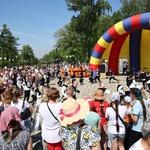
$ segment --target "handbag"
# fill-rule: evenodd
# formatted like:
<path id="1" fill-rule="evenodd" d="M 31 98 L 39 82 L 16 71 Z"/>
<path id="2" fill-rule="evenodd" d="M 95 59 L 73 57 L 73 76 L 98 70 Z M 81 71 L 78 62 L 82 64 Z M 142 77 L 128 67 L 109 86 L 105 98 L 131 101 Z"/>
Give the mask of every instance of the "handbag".
<path id="1" fill-rule="evenodd" d="M 48 101 L 47 103 L 47 106 L 50 112 L 55 119 L 59 122 L 59 121 L 55 116 L 51 110 L 48 105 Z"/>
<path id="2" fill-rule="evenodd" d="M 83 124 L 79 126 L 77 139 L 76 146 L 76 150 L 80 150 L 80 145 L 81 133 L 82 127 L 85 125 Z"/>
<path id="3" fill-rule="evenodd" d="M 26 108 L 25 110 L 20 113 L 20 117 L 23 121 L 24 120 L 28 119 L 31 115 L 31 110 L 30 112 L 29 108 Z M 22 108 L 23 109 L 25 101 L 24 99 L 23 103 Z"/>
<path id="4" fill-rule="evenodd" d="M 125 127 L 126 129 L 127 127 L 127 126 L 123 119 L 121 118 L 119 114 L 118 115 L 118 116 L 121 121 Z M 113 107 L 112 107 L 114 110 L 116 113 L 116 109 Z"/>

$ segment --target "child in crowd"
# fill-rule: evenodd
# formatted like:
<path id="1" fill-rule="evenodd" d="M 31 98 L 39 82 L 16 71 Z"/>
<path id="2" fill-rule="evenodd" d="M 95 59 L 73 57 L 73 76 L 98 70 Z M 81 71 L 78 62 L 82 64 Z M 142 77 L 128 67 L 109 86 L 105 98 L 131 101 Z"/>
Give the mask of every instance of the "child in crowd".
<path id="1" fill-rule="evenodd" d="M 96 83 L 98 79 L 98 82 L 100 82 L 100 72 L 98 68 L 97 68 L 96 72 L 95 81 Z"/>
<path id="2" fill-rule="evenodd" d="M 127 109 L 127 113 L 124 118 L 124 121 L 126 125 L 126 133 L 124 141 L 124 144 L 125 150 L 128 150 L 129 149 L 128 144 L 129 146 L 129 136 L 133 125 L 133 121 L 131 115 L 131 110 L 133 105 L 131 105 L 132 100 L 131 96 L 127 96 L 129 95 L 125 96 L 123 100 L 124 104 L 125 105 Z"/>
<path id="3" fill-rule="evenodd" d="M 118 91 L 120 95 L 120 104 L 122 100 L 125 94 L 125 93 L 122 82 L 121 80 L 118 80 L 117 92 Z"/>
<path id="4" fill-rule="evenodd" d="M 98 113 L 97 115 L 97 113 L 93 111 L 94 103 L 93 104 L 94 100 L 89 96 L 88 95 L 85 99 L 85 101 L 88 101 L 90 109 L 90 111 L 86 116 L 84 120 L 85 123 L 92 126 L 96 126 L 98 129 L 101 135 L 101 126 L 100 121 L 101 123 L 101 119 L 99 115 Z"/>
<path id="5" fill-rule="evenodd" d="M 94 81 L 93 74 L 93 69 L 91 69 L 89 75 L 89 83 L 90 81 L 93 85 L 93 79 Z"/>
<path id="6" fill-rule="evenodd" d="M 73 98 L 75 92 L 74 91 L 73 87 L 72 86 L 68 86 L 66 89 L 67 99 L 69 98 Z"/>
<path id="7" fill-rule="evenodd" d="M 62 79 L 61 74 L 60 72 L 57 76 L 58 80 L 57 84 L 59 84 L 57 85 L 61 87 L 63 82 L 63 77 Z"/>
<path id="8" fill-rule="evenodd" d="M 72 71 L 71 77 L 70 77 L 72 80 L 72 82 L 75 78 L 76 79 L 75 73 Z"/>
<path id="9" fill-rule="evenodd" d="M 61 89 L 61 92 L 62 96 L 61 100 L 64 101 L 67 99 L 66 89 L 68 86 L 68 85 L 70 82 L 69 78 L 64 77 L 64 83 Z"/>
<path id="10" fill-rule="evenodd" d="M 29 76 L 25 76 L 25 79 L 24 77 L 22 85 L 24 92 L 24 100 L 27 100 L 28 103 L 30 96 L 30 91 L 32 83 L 31 82 L 29 78 Z"/>
<path id="11" fill-rule="evenodd" d="M 109 73 L 110 77 L 109 78 L 109 83 L 113 83 L 111 81 L 112 79 L 117 81 L 117 80 L 114 75 L 114 73 L 110 68 Z"/>
<path id="12" fill-rule="evenodd" d="M 33 83 L 31 90 L 32 103 L 32 107 L 37 100 L 37 95 L 39 91 L 39 90 L 35 83 Z"/>
<path id="13" fill-rule="evenodd" d="M 118 92 L 113 92 L 110 97 L 111 103 L 110 102 L 110 107 L 108 107 L 106 108 L 105 117 L 106 117 L 108 121 L 107 124 L 107 128 L 108 138 L 111 143 L 111 150 L 124 150 L 124 146 L 125 130 L 125 126 L 123 122 L 124 122 L 123 119 L 126 114 L 127 110 L 125 106 L 121 105 L 120 104 L 120 96 Z"/>
<path id="14" fill-rule="evenodd" d="M 18 88 L 22 89 L 22 77 L 18 76 L 20 77 L 17 77 L 17 83 L 16 83 Z"/>
<path id="15" fill-rule="evenodd" d="M 83 81 L 84 79 L 82 73 L 79 74 L 79 79 L 80 85 L 83 85 Z"/>
<path id="16" fill-rule="evenodd" d="M 72 80 L 72 86 L 74 90 L 74 94 L 73 98 L 76 99 L 76 93 L 80 93 L 80 92 L 77 88 L 77 86 L 78 84 L 76 79 Z"/>
<path id="17" fill-rule="evenodd" d="M 94 106 L 93 108 L 94 112 L 98 113 L 101 119 L 101 123 L 100 121 L 102 129 L 101 132 L 101 147 L 103 150 L 107 150 L 106 138 L 107 128 L 107 118 L 105 116 L 105 112 L 107 107 L 109 107 L 109 103 L 105 101 L 106 97 L 106 93 L 105 95 L 104 92 L 102 90 L 98 89 L 97 89 L 94 94 L 93 96 L 94 100 Z"/>
<path id="18" fill-rule="evenodd" d="M 99 88 L 97 88 L 101 90 L 106 94 L 110 94 L 111 93 L 110 90 L 105 87 L 105 83 L 101 81 L 99 83 Z"/>

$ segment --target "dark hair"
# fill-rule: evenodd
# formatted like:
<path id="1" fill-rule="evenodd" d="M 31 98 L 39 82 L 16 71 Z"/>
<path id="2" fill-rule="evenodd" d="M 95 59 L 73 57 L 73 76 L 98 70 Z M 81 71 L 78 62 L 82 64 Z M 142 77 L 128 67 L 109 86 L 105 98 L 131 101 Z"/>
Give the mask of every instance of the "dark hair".
<path id="1" fill-rule="evenodd" d="M 105 116 L 104 105 L 103 103 L 105 102 L 102 100 L 100 102 L 99 100 L 100 106 L 100 114 L 103 116 Z"/>
<path id="2" fill-rule="evenodd" d="M 73 79 L 72 82 L 73 83 L 77 80 L 75 79 Z"/>
<path id="3" fill-rule="evenodd" d="M 116 129 L 119 134 L 119 128 L 118 115 L 118 100 L 115 100 L 115 104 L 116 112 Z"/>
<path id="4" fill-rule="evenodd" d="M 143 98 L 141 94 L 141 90 L 140 90 L 137 88 L 132 88 L 130 89 L 131 93 L 132 93 L 136 96 L 134 97 L 138 97 L 137 98 L 140 102 L 142 106 L 143 110 L 144 119 L 143 122 L 146 121 L 146 108 L 144 103 Z"/>
<path id="5" fill-rule="evenodd" d="M 57 88 L 53 87 L 51 88 L 49 88 L 48 91 L 47 95 L 49 100 L 56 101 L 58 97 L 59 99 L 60 97 L 59 90 Z"/>

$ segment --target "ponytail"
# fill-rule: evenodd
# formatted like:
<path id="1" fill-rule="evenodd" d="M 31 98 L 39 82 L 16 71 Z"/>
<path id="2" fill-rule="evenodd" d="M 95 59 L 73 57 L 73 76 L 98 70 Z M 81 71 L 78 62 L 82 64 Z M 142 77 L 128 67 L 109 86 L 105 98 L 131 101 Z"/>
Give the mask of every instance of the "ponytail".
<path id="1" fill-rule="evenodd" d="M 141 90 L 140 90 L 136 88 L 132 88 L 131 91 L 137 98 L 137 100 L 139 100 L 142 106 L 143 112 L 144 117 L 143 115 L 144 119 L 143 122 L 145 122 L 147 117 L 146 107 L 144 103 L 142 95 Z"/>
<path id="2" fill-rule="evenodd" d="M 103 101 L 100 101 L 100 112 L 103 117 L 105 114 Z"/>
<path id="3" fill-rule="evenodd" d="M 115 104 L 116 114 L 116 130 L 119 134 L 119 128 L 118 115 L 118 100 L 115 100 Z"/>
<path id="4" fill-rule="evenodd" d="M 145 122 L 147 117 L 146 113 L 147 115 L 146 110 L 146 108 L 143 100 L 140 100 L 141 106 L 142 104 L 144 118 L 143 122 Z"/>

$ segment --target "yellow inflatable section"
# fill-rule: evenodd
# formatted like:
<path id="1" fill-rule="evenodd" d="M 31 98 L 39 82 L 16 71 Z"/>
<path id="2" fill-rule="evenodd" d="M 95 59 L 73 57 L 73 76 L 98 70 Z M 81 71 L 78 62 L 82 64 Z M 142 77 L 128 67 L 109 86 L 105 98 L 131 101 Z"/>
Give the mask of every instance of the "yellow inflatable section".
<path id="1" fill-rule="evenodd" d="M 141 38 L 142 36 L 141 40 L 140 53 L 140 62 L 141 60 L 140 64 L 141 66 L 140 67 L 145 69 L 146 72 L 150 72 L 150 54 L 149 56 L 150 52 L 150 47 L 149 49 L 150 41 L 150 30 L 142 30 L 142 34 Z"/>

